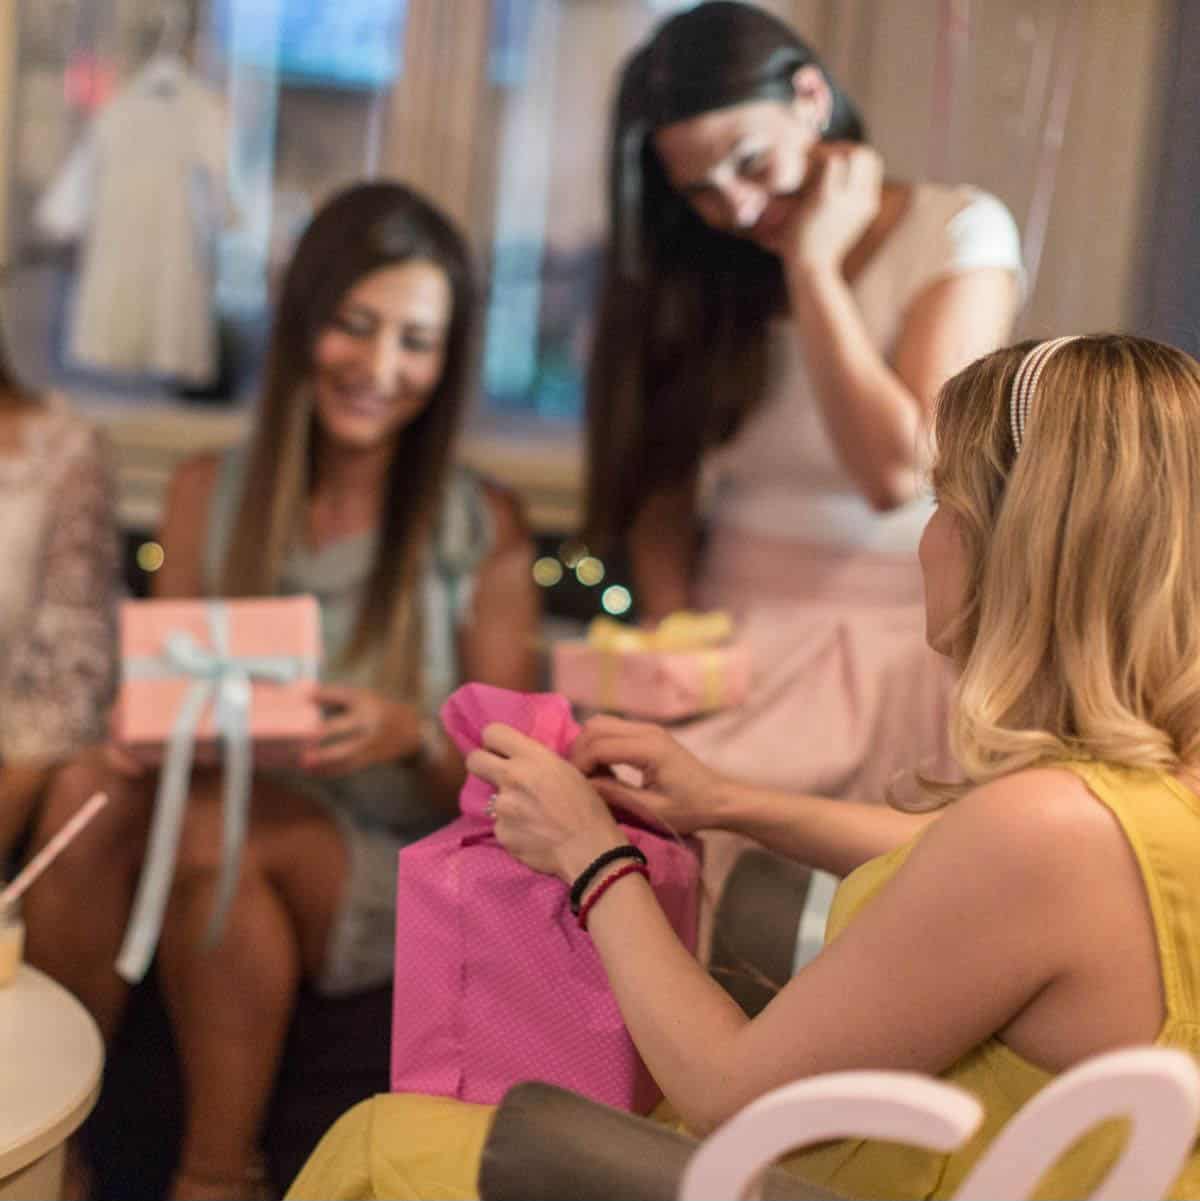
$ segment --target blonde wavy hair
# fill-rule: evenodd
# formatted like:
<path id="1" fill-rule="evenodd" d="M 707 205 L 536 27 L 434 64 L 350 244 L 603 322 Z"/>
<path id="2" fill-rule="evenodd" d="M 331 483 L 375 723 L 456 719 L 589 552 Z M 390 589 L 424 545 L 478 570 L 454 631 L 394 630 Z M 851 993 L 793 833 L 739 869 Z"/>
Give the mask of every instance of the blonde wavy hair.
<path id="1" fill-rule="evenodd" d="M 1070 342 L 1051 355 L 1038 382 L 1019 455 L 1013 446 L 1009 405 L 1013 376 L 1033 342 L 994 352 L 950 379 L 941 392 L 935 417 L 936 455 L 931 477 L 939 502 L 955 516 L 967 559 L 967 592 L 948 639 L 960 673 L 950 737 L 966 783 L 953 785 L 921 779 L 929 806 L 948 801 L 973 786 L 1022 769 L 1080 758 L 1131 767 L 1173 770 L 1200 762 L 1200 364 L 1176 348 L 1132 336 L 1101 335 Z"/>

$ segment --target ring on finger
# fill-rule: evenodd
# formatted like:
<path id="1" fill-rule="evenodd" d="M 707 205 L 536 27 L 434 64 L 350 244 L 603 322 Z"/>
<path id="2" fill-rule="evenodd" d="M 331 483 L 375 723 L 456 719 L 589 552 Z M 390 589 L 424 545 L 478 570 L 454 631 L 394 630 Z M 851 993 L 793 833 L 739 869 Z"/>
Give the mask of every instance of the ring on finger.
<path id="1" fill-rule="evenodd" d="M 496 805 L 498 797 L 498 793 L 493 793 L 487 800 L 484 811 L 487 818 L 495 820 L 496 815 Z"/>

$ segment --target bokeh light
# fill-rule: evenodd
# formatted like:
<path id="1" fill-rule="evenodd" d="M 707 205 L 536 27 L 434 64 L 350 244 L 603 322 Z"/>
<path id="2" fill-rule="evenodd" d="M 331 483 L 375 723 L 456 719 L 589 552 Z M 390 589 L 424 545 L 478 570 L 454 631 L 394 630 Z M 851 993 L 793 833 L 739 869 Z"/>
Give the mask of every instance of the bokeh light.
<path id="1" fill-rule="evenodd" d="M 626 613 L 632 605 L 632 596 L 628 589 L 620 585 L 611 585 L 604 590 L 601 599 L 602 606 L 607 613 L 616 616 Z"/>
<path id="2" fill-rule="evenodd" d="M 580 583 L 589 587 L 597 585 L 605 578 L 605 567 L 602 561 L 592 556 L 587 556 L 579 560 L 575 568 L 575 574 Z"/>
<path id="3" fill-rule="evenodd" d="M 543 588 L 549 588 L 559 584 L 564 574 L 562 565 L 557 558 L 545 556 L 536 560 L 532 568 L 532 574 L 536 583 Z"/>
<path id="4" fill-rule="evenodd" d="M 165 552 L 160 544 L 153 541 L 146 541 L 139 546 L 136 553 L 136 560 L 140 569 L 148 573 L 154 573 L 161 568 L 165 560 Z"/>

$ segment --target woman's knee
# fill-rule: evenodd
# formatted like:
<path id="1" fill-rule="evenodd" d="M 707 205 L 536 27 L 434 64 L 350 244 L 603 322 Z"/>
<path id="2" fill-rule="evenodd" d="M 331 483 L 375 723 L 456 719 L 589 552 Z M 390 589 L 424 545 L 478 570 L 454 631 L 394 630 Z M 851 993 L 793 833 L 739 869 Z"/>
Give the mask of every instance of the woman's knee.
<path id="1" fill-rule="evenodd" d="M 222 812 L 219 806 L 205 803 L 202 798 L 191 797 L 179 840 L 174 880 L 177 887 L 203 883 L 216 876 L 220 869 L 222 841 Z"/>
<path id="2" fill-rule="evenodd" d="M 194 777 L 190 790 L 176 858 L 175 883 L 177 887 L 188 887 L 198 884 L 203 885 L 216 879 L 222 869 L 225 816 L 225 809 L 219 773 L 203 772 Z M 255 822 L 250 820 L 241 853 L 240 870 L 242 874 L 258 871 L 260 835 Z M 253 814 L 254 800 L 251 796 L 250 809 Z"/>

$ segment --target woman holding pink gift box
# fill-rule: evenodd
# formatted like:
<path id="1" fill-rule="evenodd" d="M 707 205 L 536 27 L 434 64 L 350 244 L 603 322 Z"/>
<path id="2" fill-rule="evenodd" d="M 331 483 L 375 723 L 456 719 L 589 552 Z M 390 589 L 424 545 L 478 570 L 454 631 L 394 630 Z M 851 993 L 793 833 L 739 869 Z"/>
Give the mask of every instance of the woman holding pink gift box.
<path id="1" fill-rule="evenodd" d="M 120 583 L 115 491 L 105 449 L 97 432 L 55 395 L 39 396 L 22 383 L 0 344 L 0 559 L 4 567 L 0 580 L 0 863 L 25 831 L 56 767 L 100 736 L 116 682 L 115 609 Z"/>
<path id="2" fill-rule="evenodd" d="M 1174 348 L 1134 337 L 1103 335 L 1024 344 L 988 354 L 945 384 L 936 409 L 935 508 L 920 541 L 928 643 L 959 672 L 951 732 L 965 781 L 921 780 L 923 812 L 775 794 L 721 779 L 659 728 L 603 717 L 590 722 L 571 749 L 574 767 L 510 725 L 488 725 L 467 767 L 494 787 L 495 835 L 519 860 L 558 879 L 587 927 L 635 1044 L 676 1113 L 695 1132 L 709 1132 L 779 1086 L 831 1072 L 892 1069 L 939 1077 L 975 1095 L 986 1116 L 975 1138 L 947 1152 L 849 1136 L 798 1152 L 783 1165 L 820 1190 L 848 1197 L 952 1197 L 1008 1121 L 1060 1074 L 1115 1048 L 1154 1044 L 1200 1055 L 1200 644 L 1200 364 Z M 723 826 L 751 834 L 777 851 L 843 874 L 825 948 L 750 1019 L 679 943 L 605 801 L 648 811 L 685 829 Z M 291 1190 L 291 1197 L 472 1196 L 492 1111 L 443 1099 L 392 1095 L 359 1105 L 333 1128 Z M 1095 1196 L 1129 1135 L 1123 1124 L 1100 1122 L 1045 1172 L 1037 1196 Z M 1200 1149 L 1192 1151 L 1169 1196 L 1200 1196 Z M 635 790 L 600 772 L 624 763 L 643 769 L 643 786 Z"/>
<path id="3" fill-rule="evenodd" d="M 949 675 L 924 645 L 917 541 L 931 508 L 925 477 L 932 403 L 942 382 L 971 359 L 1006 340 L 1017 301 L 1021 251 L 1013 220 L 1000 201 L 971 187 L 891 180 L 853 105 L 807 45 L 784 23 L 751 5 L 715 0 L 666 20 L 624 66 L 612 120 L 610 244 L 589 391 L 590 466 L 589 545 L 628 539 L 640 607 L 650 620 L 684 608 L 729 609 L 753 658 L 752 694 L 743 705 L 695 724 L 680 737 L 711 765 L 749 782 L 878 800 L 897 771 L 920 763 L 946 771 Z"/>
<path id="4" fill-rule="evenodd" d="M 399 184 L 379 182 L 350 187 L 323 206 L 300 239 L 281 286 L 256 434 L 248 446 L 185 463 L 171 485 L 162 535 L 166 559 L 155 586 L 163 597 L 315 595 L 321 607 L 323 675 L 315 694 L 325 722 L 295 772 L 255 775 L 241 880 L 224 935 L 213 951 L 201 951 L 220 863 L 221 814 L 219 778 L 198 772 L 193 784 L 159 956 L 160 975 L 184 1064 L 188 1119 L 176 1197 L 248 1195 L 254 1184 L 258 1129 L 301 978 L 332 994 L 359 990 L 389 980 L 393 969 L 395 872 L 398 850 L 452 817 L 463 774 L 461 758 L 431 721 L 443 699 L 465 678 L 521 689 L 534 684 L 537 598 L 529 567 L 533 547 L 509 496 L 454 464 L 452 452 L 464 409 L 475 293 L 468 253 L 460 234 L 422 198 Z M 122 789 L 125 848 L 114 861 L 76 864 L 78 889 L 116 891 L 102 930 L 89 929 L 63 890 L 29 910 L 32 943 L 56 975 L 75 986 L 111 1030 L 124 995 L 111 969 L 145 832 L 149 781 L 135 776 Z M 95 756 L 59 783 L 52 819 L 62 820 L 97 774 Z"/>

